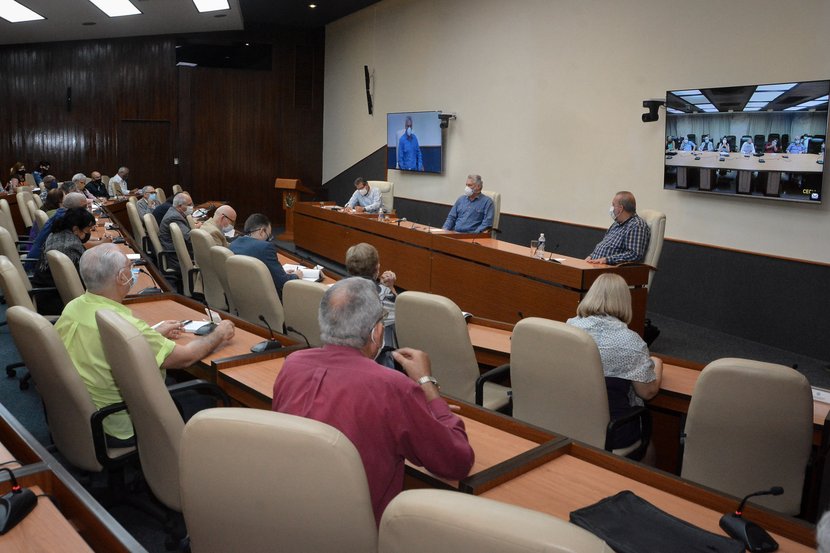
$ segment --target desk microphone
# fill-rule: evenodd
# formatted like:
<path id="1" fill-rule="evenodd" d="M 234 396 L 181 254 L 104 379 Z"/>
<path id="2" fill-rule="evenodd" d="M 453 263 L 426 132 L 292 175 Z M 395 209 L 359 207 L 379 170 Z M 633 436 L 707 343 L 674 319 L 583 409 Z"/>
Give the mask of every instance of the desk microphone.
<path id="1" fill-rule="evenodd" d="M 34 509 L 37 504 L 37 497 L 30 489 L 21 487 L 18 483 L 12 471 L 6 467 L 0 467 L 0 470 L 4 470 L 9 474 L 12 487 L 11 491 L 0 497 L 0 535 L 4 534 L 13 528 L 20 522 Z"/>
<path id="2" fill-rule="evenodd" d="M 397 226 L 400 227 L 400 225 L 402 222 L 406 222 L 408 221 L 407 218 L 404 217 L 397 220 Z"/>
<path id="3" fill-rule="evenodd" d="M 205 305 L 207 309 L 207 314 L 209 318 L 209 322 L 199 327 L 194 333 L 195 335 L 199 336 L 203 336 L 212 333 L 216 329 L 218 325 L 214 322 L 213 317 L 213 311 L 210 306 L 206 294 L 204 295 Z M 200 271 L 200 276 L 202 276 Z M 204 287 L 204 281 L 203 284 Z"/>
<path id="4" fill-rule="evenodd" d="M 499 229 L 494 227 L 491 227 L 490 231 L 493 232 L 497 234 L 502 234 L 500 233 L 504 232 Z"/>
<path id="5" fill-rule="evenodd" d="M 138 293 L 138 295 L 142 295 L 159 294 L 163 291 L 158 287 L 158 283 L 153 276 L 149 272 L 144 269 L 139 267 L 139 272 L 146 275 L 151 278 L 155 286 L 156 287 L 151 287 L 145 288 Z"/>
<path id="6" fill-rule="evenodd" d="M 261 313 L 258 317 L 267 327 L 271 335 L 270 339 L 258 343 L 251 347 L 250 351 L 254 353 L 260 353 L 274 350 L 282 348 L 282 344 L 276 340 L 274 331 L 272 329 L 264 316 Z"/>
<path id="7" fill-rule="evenodd" d="M 720 527 L 731 537 L 744 543 L 749 552 L 772 552 L 777 550 L 779 545 L 765 530 L 753 522 L 743 518 L 742 514 L 745 503 L 751 497 L 767 495 L 781 495 L 784 491 L 782 487 L 776 486 L 768 490 L 751 493 L 744 497 L 734 513 L 728 513 L 722 516 L 719 523 Z"/>
<path id="8" fill-rule="evenodd" d="M 304 334 L 298 331 L 298 330 L 291 326 L 286 326 L 286 331 L 294 333 L 302 337 L 306 343 L 307 347 L 311 348 L 310 342 Z M 264 321 L 264 317 L 262 320 Z"/>

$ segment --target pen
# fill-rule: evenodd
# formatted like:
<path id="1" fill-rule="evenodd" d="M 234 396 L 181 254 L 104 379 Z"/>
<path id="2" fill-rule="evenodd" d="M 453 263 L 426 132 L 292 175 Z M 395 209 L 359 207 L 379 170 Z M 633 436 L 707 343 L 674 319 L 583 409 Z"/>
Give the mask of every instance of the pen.
<path id="1" fill-rule="evenodd" d="M 183 320 L 179 322 L 183 325 L 186 325 L 192 322 L 192 320 Z"/>

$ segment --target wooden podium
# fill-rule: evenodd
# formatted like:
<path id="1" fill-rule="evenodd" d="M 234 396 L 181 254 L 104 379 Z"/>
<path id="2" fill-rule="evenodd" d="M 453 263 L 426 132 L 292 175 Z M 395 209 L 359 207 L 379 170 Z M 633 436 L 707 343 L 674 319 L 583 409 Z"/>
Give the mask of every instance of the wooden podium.
<path id="1" fill-rule="evenodd" d="M 292 179 L 276 178 L 274 187 L 282 191 L 282 206 L 285 210 L 285 231 L 276 238 L 285 241 L 294 241 L 294 208 L 299 199 L 300 193 L 313 194 L 313 191 L 302 185 L 300 179 Z"/>

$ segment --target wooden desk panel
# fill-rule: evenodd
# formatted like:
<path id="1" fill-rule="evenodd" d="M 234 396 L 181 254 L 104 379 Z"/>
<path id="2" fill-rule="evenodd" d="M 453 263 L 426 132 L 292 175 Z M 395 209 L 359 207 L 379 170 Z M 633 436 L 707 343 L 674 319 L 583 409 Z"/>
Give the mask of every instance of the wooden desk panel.
<path id="1" fill-rule="evenodd" d="M 244 406 L 267 410 L 271 409 L 274 383 L 284 364 L 285 358 L 281 357 L 274 359 L 227 368 L 218 370 L 217 384 L 231 397 Z"/>
<path id="2" fill-rule="evenodd" d="M 89 546 L 49 499 L 45 497 L 39 497 L 37 504 L 33 511 L 14 528 L 6 534 L 0 537 L 0 549 L 7 551 L 34 552 L 38 551 L 87 552 L 94 551 Z M 31 490 L 37 495 L 44 493 L 39 486 L 32 486 Z M 8 489 L 2 492 L 7 493 Z"/>
<path id="3" fill-rule="evenodd" d="M 543 465 L 483 493 L 484 497 L 543 512 L 567 521 L 570 512 L 589 505 L 624 490 L 629 490 L 668 513 L 706 530 L 722 535 L 718 522 L 722 514 L 734 510 L 738 500 L 709 491 L 686 482 L 587 447 L 572 443 L 561 448 L 561 454 Z M 778 515 L 760 508 L 748 506 L 743 513 L 772 532 L 782 552 L 811 552 L 813 528 L 807 523 Z"/>

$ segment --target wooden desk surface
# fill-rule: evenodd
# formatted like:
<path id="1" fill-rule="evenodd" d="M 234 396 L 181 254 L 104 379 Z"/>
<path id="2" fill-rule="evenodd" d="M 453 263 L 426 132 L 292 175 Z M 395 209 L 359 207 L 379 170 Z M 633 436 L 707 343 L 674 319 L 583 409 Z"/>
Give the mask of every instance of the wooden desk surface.
<path id="1" fill-rule="evenodd" d="M 672 156 L 666 156 L 666 166 L 693 167 L 715 169 L 759 171 L 766 172 L 776 171 L 785 172 L 819 173 L 823 171 L 823 165 L 816 163 L 819 154 L 766 154 L 762 157 L 750 156 L 746 157 L 739 152 L 731 152 L 723 161 L 719 161 L 720 157 L 717 152 L 688 152 L 684 151 Z M 694 159 L 699 156 L 699 160 Z"/>
<path id="2" fill-rule="evenodd" d="M 529 246 L 524 246 L 498 240 L 491 238 L 466 237 L 457 239 L 476 244 L 503 252 L 507 252 L 534 259 L 533 252 Z M 543 259 L 536 258 L 540 264 L 551 263 L 546 260 L 550 257 L 563 260 L 560 263 L 586 270 L 591 269 L 606 268 L 610 268 L 610 265 L 602 264 L 593 264 L 589 263 L 582 258 L 577 258 L 566 256 L 553 252 L 546 252 Z"/>
<path id="3" fill-rule="evenodd" d="M 7 552 L 43 552 L 47 551 L 76 552 L 93 552 L 90 547 L 49 499 L 45 497 L 39 497 L 37 505 L 33 511 L 11 531 L 0 537 L 0 550 Z M 31 485 L 31 489 L 36 495 L 43 493 L 40 487 Z"/>
<path id="4" fill-rule="evenodd" d="M 638 480 L 607 469 L 569 454 L 565 454 L 550 461 L 541 466 L 483 493 L 482 496 L 546 513 L 567 521 L 570 512 L 589 505 L 624 490 L 629 490 L 668 513 L 713 533 L 725 535 L 719 527 L 718 522 L 723 513 L 715 511 L 699 504 L 651 486 Z M 775 535 L 782 552 L 799 552 L 814 551 L 811 548 L 781 536 Z"/>

